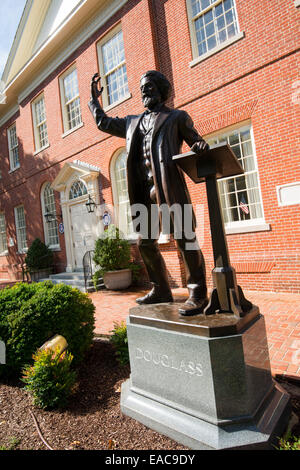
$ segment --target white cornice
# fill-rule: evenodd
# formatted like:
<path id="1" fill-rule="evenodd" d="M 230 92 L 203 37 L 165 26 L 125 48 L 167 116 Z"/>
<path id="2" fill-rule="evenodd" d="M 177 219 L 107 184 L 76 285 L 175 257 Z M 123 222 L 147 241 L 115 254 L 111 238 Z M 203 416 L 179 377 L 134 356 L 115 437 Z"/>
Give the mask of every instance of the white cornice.
<path id="1" fill-rule="evenodd" d="M 18 99 L 18 103 L 20 103 L 45 79 L 61 64 L 94 33 L 129 0 L 113 0 L 103 13 L 102 9 L 77 36 L 74 41 L 69 44 L 61 53 L 56 56 L 54 60 L 50 62 L 44 70 L 34 79 L 32 83 L 19 94 Z"/>

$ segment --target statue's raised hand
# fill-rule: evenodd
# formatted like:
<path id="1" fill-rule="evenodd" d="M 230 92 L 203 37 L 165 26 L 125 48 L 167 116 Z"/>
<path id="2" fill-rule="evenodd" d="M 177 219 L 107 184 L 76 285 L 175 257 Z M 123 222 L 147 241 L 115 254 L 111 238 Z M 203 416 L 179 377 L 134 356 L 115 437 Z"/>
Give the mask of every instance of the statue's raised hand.
<path id="1" fill-rule="evenodd" d="M 103 87 L 100 88 L 100 77 L 98 73 L 95 73 L 92 78 L 91 85 L 91 96 L 93 100 L 98 100 L 98 99 L 101 95 L 103 91 Z"/>

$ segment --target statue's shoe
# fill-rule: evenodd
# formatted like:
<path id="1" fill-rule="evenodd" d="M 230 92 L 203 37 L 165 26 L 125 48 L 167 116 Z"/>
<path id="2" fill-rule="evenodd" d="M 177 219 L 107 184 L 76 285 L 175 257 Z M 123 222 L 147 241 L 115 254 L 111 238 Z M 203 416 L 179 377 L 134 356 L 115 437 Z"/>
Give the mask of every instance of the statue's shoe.
<path id="1" fill-rule="evenodd" d="M 206 297 L 204 298 L 195 300 L 189 299 L 187 300 L 183 306 L 179 308 L 179 311 L 180 315 L 185 316 L 191 316 L 195 315 L 202 314 L 205 308 L 208 304 L 208 298 Z"/>
<path id="2" fill-rule="evenodd" d="M 164 293 L 166 292 L 159 292 L 152 290 L 147 294 L 143 297 L 137 298 L 136 301 L 139 305 L 149 304 L 166 303 L 173 302 L 173 297 L 171 293 L 170 292 Z"/>

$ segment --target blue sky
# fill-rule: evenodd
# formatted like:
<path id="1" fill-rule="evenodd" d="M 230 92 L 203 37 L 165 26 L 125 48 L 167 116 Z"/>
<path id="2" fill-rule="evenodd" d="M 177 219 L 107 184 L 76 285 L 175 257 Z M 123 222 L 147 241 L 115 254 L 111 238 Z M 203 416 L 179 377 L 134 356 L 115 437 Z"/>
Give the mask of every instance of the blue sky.
<path id="1" fill-rule="evenodd" d="M 1 78 L 8 55 L 13 42 L 16 31 L 24 8 L 26 0 L 0 0 L 0 78 Z"/>

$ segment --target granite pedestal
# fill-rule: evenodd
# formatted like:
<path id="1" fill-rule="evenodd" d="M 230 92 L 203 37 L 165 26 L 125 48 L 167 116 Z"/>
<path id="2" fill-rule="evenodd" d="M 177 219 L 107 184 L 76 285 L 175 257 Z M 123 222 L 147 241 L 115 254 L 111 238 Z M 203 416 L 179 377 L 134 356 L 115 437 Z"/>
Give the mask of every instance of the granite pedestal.
<path id="1" fill-rule="evenodd" d="M 130 310 L 127 326 L 131 371 L 130 379 L 123 384 L 121 394 L 121 409 L 124 414 L 192 449 L 243 449 L 270 448 L 274 438 L 282 433 L 288 421 L 290 414 L 289 396 L 274 382 L 271 375 L 264 319 L 257 308 L 246 318 L 240 319 L 230 314 L 220 314 L 207 317 L 203 315 L 187 318 L 180 318 L 178 314 L 178 303 L 171 303 L 136 307 Z"/>

